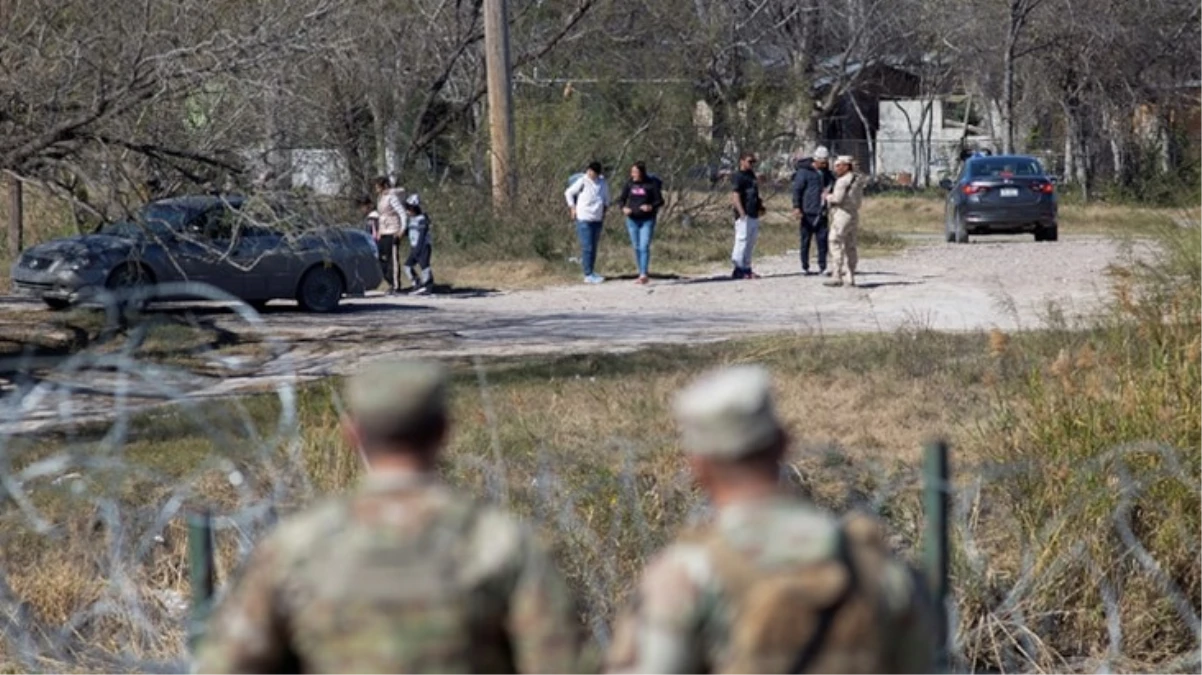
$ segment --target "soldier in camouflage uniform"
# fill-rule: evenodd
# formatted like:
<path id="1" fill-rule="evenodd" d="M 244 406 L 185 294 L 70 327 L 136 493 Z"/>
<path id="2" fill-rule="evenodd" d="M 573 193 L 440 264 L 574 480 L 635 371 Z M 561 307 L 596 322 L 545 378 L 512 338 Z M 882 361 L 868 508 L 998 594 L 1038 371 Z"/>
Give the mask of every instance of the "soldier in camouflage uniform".
<path id="1" fill-rule="evenodd" d="M 787 493 L 778 477 L 789 439 L 774 415 L 768 373 L 756 366 L 742 366 L 706 375 L 679 396 L 675 408 L 692 474 L 716 510 L 713 522 L 686 533 L 652 560 L 616 624 L 605 666 L 608 672 L 669 673 L 857 673 L 934 672 L 933 612 L 916 573 L 891 557 L 875 519 L 856 515 L 842 521 Z"/>
<path id="2" fill-rule="evenodd" d="M 216 673 L 291 672 L 407 672 L 576 672 L 581 666 L 583 634 L 572 593 L 531 530 L 510 516 L 445 487 L 433 474 L 447 431 L 446 377 L 439 367 L 417 363 L 375 364 L 349 382 L 344 436 L 360 452 L 368 472 L 363 487 L 351 495 L 333 500 L 284 522 L 258 545 L 237 583 L 217 609 L 198 650 L 194 671 Z"/>

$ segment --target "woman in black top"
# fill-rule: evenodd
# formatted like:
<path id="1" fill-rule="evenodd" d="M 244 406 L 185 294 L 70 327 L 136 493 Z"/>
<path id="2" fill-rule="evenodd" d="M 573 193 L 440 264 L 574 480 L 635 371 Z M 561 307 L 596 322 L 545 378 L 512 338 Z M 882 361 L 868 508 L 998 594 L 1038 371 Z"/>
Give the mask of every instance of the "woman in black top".
<path id="1" fill-rule="evenodd" d="M 635 255 L 638 268 L 638 277 L 635 283 L 642 285 L 648 283 L 648 273 L 650 254 L 650 244 L 653 237 L 658 212 L 664 203 L 661 184 L 657 179 L 647 174 L 644 162 L 638 161 L 631 167 L 630 179 L 625 185 L 617 201 L 626 216 L 626 223 Z"/>

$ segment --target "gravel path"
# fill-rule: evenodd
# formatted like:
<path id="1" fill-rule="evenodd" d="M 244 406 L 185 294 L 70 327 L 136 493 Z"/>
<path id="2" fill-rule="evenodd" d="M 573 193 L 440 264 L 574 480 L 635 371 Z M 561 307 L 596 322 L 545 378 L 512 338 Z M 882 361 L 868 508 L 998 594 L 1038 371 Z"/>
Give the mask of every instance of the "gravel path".
<path id="1" fill-rule="evenodd" d="M 756 266 L 763 279 L 736 281 L 718 276 L 660 281 L 641 287 L 622 279 L 595 286 L 583 284 L 517 292 L 415 297 L 372 296 L 347 301 L 345 310 L 333 315 L 305 315 L 287 306 L 269 308 L 264 316 L 267 331 L 290 344 L 290 359 L 240 377 L 196 378 L 188 385 L 177 384 L 166 398 L 220 396 L 248 388 L 260 389 L 280 382 L 345 373 L 367 360 L 403 352 L 431 355 L 503 355 L 627 350 L 654 343 L 695 343 L 756 334 L 788 332 L 802 334 L 889 331 L 911 324 L 942 330 L 1019 329 L 1039 326 L 1048 301 L 1059 301 L 1069 312 L 1088 312 L 1106 295 L 1105 269 L 1120 256 L 1118 245 L 1105 238 L 1081 236 L 1038 244 L 1025 237 L 1002 237 L 978 240 L 968 245 L 945 244 L 926 237 L 894 256 L 861 260 L 858 289 L 823 287 L 824 277 L 799 275 L 796 254 L 758 259 Z M 52 423 L 56 415 L 48 404 L 23 412 L 16 428 L 0 419 L 0 430 L 26 430 Z M 76 415 L 111 415 L 111 404 L 77 400 Z M 246 326 L 237 316 L 216 309 L 216 324 L 236 331 Z"/>
<path id="2" fill-rule="evenodd" d="M 575 285 L 474 297 L 371 297 L 347 302 L 357 310 L 335 317 L 304 316 L 290 312 L 267 315 L 272 329 L 310 339 L 323 331 L 352 330 L 367 342 L 429 331 L 452 339 L 446 344 L 405 344 L 409 348 L 436 353 L 511 353 L 576 350 L 596 351 L 629 348 L 650 343 L 692 342 L 752 334 L 787 332 L 810 334 L 888 330 L 915 323 L 939 330 L 1015 329 L 1039 325 L 1047 301 L 1060 301 L 1071 311 L 1089 311 L 1106 293 L 1104 269 L 1119 257 L 1118 246 L 1103 237 L 1079 237 L 1047 245 L 1011 237 L 964 245 L 922 243 L 892 256 L 861 261 L 858 288 L 828 288 L 824 277 L 799 275 L 795 253 L 756 261 L 760 280 L 736 281 L 720 276 L 658 281 L 642 288 L 626 280 L 613 280 L 599 286 Z"/>

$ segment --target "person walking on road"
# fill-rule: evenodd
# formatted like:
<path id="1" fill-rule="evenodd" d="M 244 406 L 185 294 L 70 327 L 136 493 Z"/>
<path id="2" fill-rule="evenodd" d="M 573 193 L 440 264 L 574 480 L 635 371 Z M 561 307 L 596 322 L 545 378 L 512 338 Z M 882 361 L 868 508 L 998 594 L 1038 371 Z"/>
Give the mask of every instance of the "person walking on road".
<path id="1" fill-rule="evenodd" d="M 382 272 L 387 283 L 389 293 L 395 293 L 399 287 L 399 258 L 400 236 L 404 228 L 405 211 L 402 201 L 403 190 L 394 189 L 391 180 L 384 175 L 375 180 L 377 203 L 376 209 L 378 220 L 376 240 Z"/>
<path id="2" fill-rule="evenodd" d="M 262 539 L 206 626 L 191 671 L 200 673 L 350 673 L 354 672 L 545 673 L 591 672 L 594 668 L 579 616 L 576 597 L 532 527 L 508 513 L 449 487 L 438 477 L 437 468 L 450 431 L 447 371 L 434 363 L 393 361 L 372 364 L 351 378 L 346 390 L 347 415 L 343 420 L 343 438 L 367 470 L 362 484 L 350 494 L 334 497 L 284 521 Z"/>
<path id="3" fill-rule="evenodd" d="M 658 180 L 647 174 L 645 163 L 639 160 L 631 166 L 630 178 L 626 183 L 617 201 L 626 217 L 626 225 L 635 255 L 638 273 L 635 283 L 642 285 L 647 284 L 649 280 L 650 247 L 656 225 L 658 212 L 664 203 L 661 186 Z"/>
<path id="4" fill-rule="evenodd" d="M 412 293 L 418 295 L 432 293 L 434 282 L 431 264 L 432 244 L 430 229 L 432 222 L 421 206 L 418 194 L 414 193 L 406 198 L 404 206 L 406 213 L 406 228 L 410 244 L 410 251 L 404 263 L 404 275 L 411 285 Z"/>
<path id="5" fill-rule="evenodd" d="M 602 168 L 600 162 L 594 161 L 588 165 L 586 172 L 568 187 L 564 195 L 576 226 L 581 248 L 581 259 L 584 281 L 591 284 L 600 284 L 605 279 L 595 273 L 594 267 L 604 219 L 610 199 L 607 182 L 602 173 Z"/>
<path id="6" fill-rule="evenodd" d="M 758 160 L 754 152 L 743 152 L 739 159 L 739 171 L 733 174 L 731 200 L 735 215 L 735 240 L 732 252 L 732 262 L 734 266 L 732 279 L 755 279 L 760 277 L 753 271 L 752 264 L 754 249 L 758 237 L 759 221 L 765 210 L 759 191 L 759 183 L 755 170 Z"/>
<path id="7" fill-rule="evenodd" d="M 790 437 L 775 414 L 768 371 L 753 365 L 710 371 L 676 397 L 675 413 L 690 473 L 715 510 L 709 522 L 686 531 L 652 559 L 637 582 L 628 605 L 619 614 L 604 664 L 605 672 L 643 673 L 929 673 L 936 665 L 934 605 L 918 572 L 890 553 L 881 524 L 871 516 L 855 514 L 840 520 L 782 487 L 780 476 Z"/>
<path id="8" fill-rule="evenodd" d="M 816 238 L 818 270 L 820 275 L 826 273 L 828 256 L 828 216 L 825 195 L 833 186 L 836 178 L 829 168 L 829 149 L 821 146 L 816 149 L 811 157 L 802 159 L 797 163 L 792 186 L 794 214 L 800 221 L 800 261 L 803 274 L 810 275 L 810 242 Z"/>
<path id="9" fill-rule="evenodd" d="M 858 230 L 858 216 L 861 204 L 865 181 L 854 172 L 852 156 L 841 155 L 835 160 L 834 169 L 837 178 L 833 189 L 825 198 L 831 214 L 831 223 L 829 235 L 829 245 L 833 268 L 833 279 L 824 284 L 836 287 L 844 285 L 845 276 L 849 286 L 856 286 L 855 276 L 858 260 L 857 242 Z"/>

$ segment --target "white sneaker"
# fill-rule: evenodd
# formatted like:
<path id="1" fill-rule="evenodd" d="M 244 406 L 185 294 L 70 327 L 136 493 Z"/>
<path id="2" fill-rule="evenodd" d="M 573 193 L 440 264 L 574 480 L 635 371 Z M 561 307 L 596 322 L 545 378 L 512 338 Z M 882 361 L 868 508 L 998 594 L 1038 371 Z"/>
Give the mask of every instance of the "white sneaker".
<path id="1" fill-rule="evenodd" d="M 585 282 L 591 284 L 600 284 L 604 282 L 604 277 L 595 274 L 585 277 Z"/>

